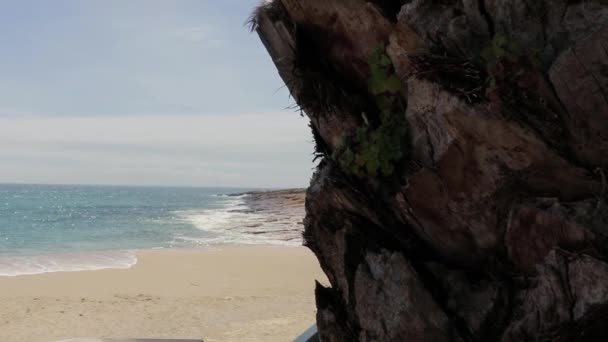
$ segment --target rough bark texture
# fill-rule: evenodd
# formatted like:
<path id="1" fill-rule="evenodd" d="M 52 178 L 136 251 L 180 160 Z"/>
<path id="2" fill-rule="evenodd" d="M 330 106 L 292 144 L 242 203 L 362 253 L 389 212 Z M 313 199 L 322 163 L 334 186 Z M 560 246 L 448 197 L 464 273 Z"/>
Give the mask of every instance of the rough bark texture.
<path id="1" fill-rule="evenodd" d="M 318 151 L 323 157 L 306 196 L 305 243 L 317 256 L 331 283 L 329 287 L 317 286 L 318 324 L 322 341 L 608 341 L 608 209 L 606 202 L 608 163 L 608 1 L 532 0 L 275 0 L 260 6 L 252 21 L 297 103 L 311 120 Z M 348 169 L 339 156 L 353 136 L 382 125 L 382 103 L 377 96 L 402 104 L 403 110 L 390 115 L 401 115 L 407 127 L 408 149 L 395 164 L 393 172 L 361 174 Z M 375 70 L 369 59 L 380 46 L 390 61 L 390 71 L 402 81 L 400 89 L 381 94 L 368 86 Z"/>

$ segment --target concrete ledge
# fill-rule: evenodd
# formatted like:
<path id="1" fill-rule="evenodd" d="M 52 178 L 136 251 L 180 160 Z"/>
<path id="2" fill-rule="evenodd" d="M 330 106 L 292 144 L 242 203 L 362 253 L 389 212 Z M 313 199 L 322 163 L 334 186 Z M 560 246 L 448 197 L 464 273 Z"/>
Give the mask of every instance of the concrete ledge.
<path id="1" fill-rule="evenodd" d="M 318 332 L 316 324 L 314 325 L 313 325 L 309 328 L 301 335 L 294 340 L 294 342 L 318 342 L 319 340 Z"/>
<path id="2" fill-rule="evenodd" d="M 110 339 L 88 338 L 77 338 L 73 339 L 67 339 L 55 341 L 56 342 L 205 342 L 201 339 Z"/>

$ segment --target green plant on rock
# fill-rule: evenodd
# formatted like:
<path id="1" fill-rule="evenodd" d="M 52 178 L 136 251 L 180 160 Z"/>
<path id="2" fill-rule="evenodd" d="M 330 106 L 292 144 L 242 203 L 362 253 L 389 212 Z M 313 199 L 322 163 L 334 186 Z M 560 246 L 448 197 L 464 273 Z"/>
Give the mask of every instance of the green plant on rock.
<path id="1" fill-rule="evenodd" d="M 489 45 L 484 48 L 481 52 L 480 55 L 486 62 L 491 63 L 501 60 L 507 60 L 511 62 L 515 62 L 524 57 L 526 58 L 535 64 L 540 65 L 541 63 L 541 52 L 537 50 L 524 49 L 516 40 L 509 40 L 505 34 L 498 32 L 493 37 Z"/>
<path id="2" fill-rule="evenodd" d="M 368 61 L 370 69 L 370 75 L 368 87 L 377 108 L 377 120 L 370 122 L 367 113 L 362 113 L 363 127 L 358 128 L 354 134 L 343 138 L 342 142 L 334 154 L 334 159 L 338 160 L 344 170 L 359 177 L 368 176 L 374 177 L 379 176 L 390 177 L 394 172 L 400 161 L 406 156 L 408 140 L 407 135 L 407 124 L 405 116 L 405 107 L 399 93 L 402 89 L 401 80 L 394 74 L 392 62 L 386 54 L 384 45 L 379 45 L 372 53 Z"/>
<path id="3" fill-rule="evenodd" d="M 393 66 L 391 60 L 385 53 L 385 48 L 383 43 L 374 49 L 368 60 L 368 62 L 370 69 L 370 78 L 368 82 L 369 91 L 376 97 L 385 94 L 397 94 L 401 89 L 401 82 L 397 76 L 392 72 Z"/>
<path id="4" fill-rule="evenodd" d="M 501 33 L 496 33 L 488 46 L 484 48 L 481 52 L 481 57 L 488 61 L 494 60 L 505 57 L 510 54 L 507 39 L 505 35 Z"/>

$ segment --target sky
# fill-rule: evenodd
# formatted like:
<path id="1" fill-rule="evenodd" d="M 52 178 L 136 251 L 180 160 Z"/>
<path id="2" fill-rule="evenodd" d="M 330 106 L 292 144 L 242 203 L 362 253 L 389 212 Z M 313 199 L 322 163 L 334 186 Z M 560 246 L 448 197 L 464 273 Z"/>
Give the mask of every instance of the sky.
<path id="1" fill-rule="evenodd" d="M 256 35 L 249 32 L 245 22 L 258 0 L 22 0 L 18 1 L 0 0 L 0 183 L 103 184 L 133 185 L 291 187 L 307 185 L 312 171 L 312 139 L 305 119 L 288 107 L 293 104 L 266 51 Z"/>

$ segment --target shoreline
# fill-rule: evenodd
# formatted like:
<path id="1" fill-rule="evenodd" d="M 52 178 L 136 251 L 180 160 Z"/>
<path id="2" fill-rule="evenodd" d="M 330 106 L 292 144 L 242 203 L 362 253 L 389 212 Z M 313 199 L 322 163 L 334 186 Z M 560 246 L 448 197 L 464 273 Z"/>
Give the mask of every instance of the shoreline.
<path id="1" fill-rule="evenodd" d="M 185 246 L 187 245 L 166 247 L 123 249 L 89 250 L 34 254 L 7 256 L 0 256 L 0 266 L 5 260 L 16 259 L 41 259 L 55 261 L 53 258 L 61 257 L 65 259 L 73 259 L 78 257 L 97 256 L 101 256 L 115 254 L 120 254 L 130 260 L 124 262 L 129 265 L 91 265 L 88 269 L 85 265 L 80 269 L 76 269 L 72 270 L 68 269 L 41 271 L 19 274 L 13 274 L 9 275 L 0 273 L 0 279 L 27 276 L 32 276 L 45 274 L 60 273 L 87 272 L 109 270 L 119 270 L 130 269 L 136 266 L 139 262 L 139 255 L 151 252 L 175 251 L 194 252 L 199 252 L 236 248 L 284 248 L 291 249 L 306 248 L 302 245 L 289 245 L 267 244 L 227 243 L 223 244 L 219 243 L 203 246 L 199 245 Z M 70 266 L 62 266 L 66 268 Z"/>
<path id="2" fill-rule="evenodd" d="M 153 338 L 203 338 L 207 341 L 280 341 L 292 339 L 314 322 L 315 311 L 314 298 L 314 280 L 326 281 L 314 255 L 304 247 L 278 246 L 246 246 L 225 245 L 200 248 L 143 249 L 135 251 L 138 261 L 132 268 L 48 273 L 0 278 L 0 299 L 3 303 L 3 310 L 0 314 L 0 341 L 46 341 L 65 338 L 90 336 L 110 338 L 140 337 Z"/>
<path id="3" fill-rule="evenodd" d="M 258 191 L 236 194 L 226 194 L 222 196 L 238 198 L 238 203 L 228 203 L 222 208 L 192 210 L 181 219 L 189 223 L 194 230 L 210 231 L 214 234 L 218 224 L 224 225 L 224 235 L 213 235 L 209 239 L 185 236 L 174 236 L 174 240 L 161 243 L 156 247 L 110 248 L 95 250 L 58 251 L 9 255 L 0 256 L 0 277 L 10 277 L 57 272 L 69 272 L 111 269 L 120 269 L 132 267 L 137 261 L 133 254 L 140 250 L 159 250 L 179 248 L 196 249 L 213 248 L 217 246 L 272 246 L 297 247 L 302 245 L 303 219 L 305 215 L 304 207 L 305 189 L 283 189 L 281 190 Z M 228 216 L 229 222 L 224 222 Z"/>

